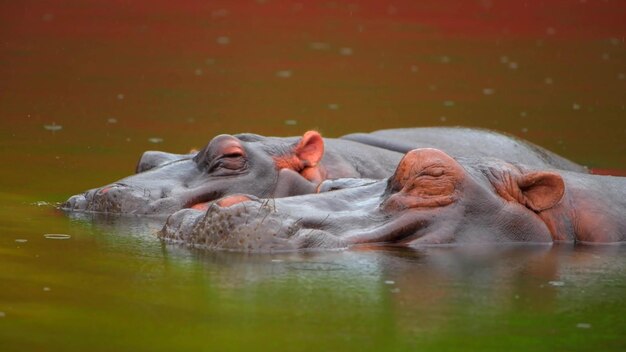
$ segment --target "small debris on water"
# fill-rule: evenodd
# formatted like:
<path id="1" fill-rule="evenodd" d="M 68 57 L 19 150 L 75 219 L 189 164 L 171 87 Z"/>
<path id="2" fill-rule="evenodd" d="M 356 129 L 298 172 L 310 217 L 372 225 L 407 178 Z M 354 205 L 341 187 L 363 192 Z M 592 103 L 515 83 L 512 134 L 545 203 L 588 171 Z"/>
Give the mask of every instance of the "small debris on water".
<path id="1" fill-rule="evenodd" d="M 412 73 L 414 73 L 418 72 L 418 67 L 414 65 L 412 65 L 410 69 Z"/>
<path id="2" fill-rule="evenodd" d="M 42 206 L 47 206 L 52 205 L 48 202 L 44 201 L 37 201 L 30 204 L 41 207 Z"/>
<path id="3" fill-rule="evenodd" d="M 391 280 L 387 280 L 383 282 L 388 285 L 392 285 L 395 284 L 395 281 Z"/>
<path id="4" fill-rule="evenodd" d="M 283 260 L 279 259 L 272 259 L 271 262 L 278 263 L 283 262 Z"/>
<path id="5" fill-rule="evenodd" d="M 338 110 L 339 108 L 339 104 L 333 103 L 327 105 L 328 109 L 333 110 Z"/>
<path id="6" fill-rule="evenodd" d="M 500 62 L 503 64 L 505 64 L 509 62 L 509 58 L 506 56 L 501 56 L 500 58 Z"/>
<path id="7" fill-rule="evenodd" d="M 147 139 L 150 143 L 159 144 L 157 143 L 162 143 L 164 141 L 163 138 L 157 137 L 152 137 Z"/>
<path id="8" fill-rule="evenodd" d="M 201 76 L 203 74 L 203 70 L 199 68 L 197 68 L 196 70 L 195 68 L 194 74 L 197 76 Z"/>
<path id="9" fill-rule="evenodd" d="M 451 58 L 447 56 L 443 56 L 440 58 L 440 62 L 443 63 L 445 63 L 446 64 L 451 62 Z"/>
<path id="10" fill-rule="evenodd" d="M 514 297 L 515 299 L 519 299 L 520 297 L 520 296 L 516 294 Z"/>
<path id="11" fill-rule="evenodd" d="M 118 94 L 117 95 L 117 99 L 119 100 L 123 100 L 125 98 L 124 94 L 120 94 L 122 93 Z"/>
<path id="12" fill-rule="evenodd" d="M 340 48 L 339 51 L 340 55 L 347 56 L 349 56 L 353 54 L 353 49 L 348 47 L 342 47 L 344 48 Z"/>
<path id="13" fill-rule="evenodd" d="M 561 281 L 549 281 L 548 284 L 555 287 L 561 287 L 565 285 L 565 283 Z"/>
<path id="14" fill-rule="evenodd" d="M 2 318 L 6 317 L 6 313 L 1 311 L 0 312 L 0 318 Z"/>
<path id="15" fill-rule="evenodd" d="M 587 329 L 591 328 L 591 324 L 587 323 L 579 323 L 575 326 L 578 328 L 583 329 Z"/>
<path id="16" fill-rule="evenodd" d="M 117 119 L 115 118 L 108 118 L 107 121 L 108 124 L 113 124 L 117 123 Z"/>
<path id="17" fill-rule="evenodd" d="M 445 116 L 441 116 L 439 119 L 440 121 L 445 122 L 447 119 L 447 117 Z"/>
<path id="18" fill-rule="evenodd" d="M 394 293 L 399 293 L 400 291 L 400 289 L 398 288 L 394 288 L 390 290 L 390 292 L 396 294 Z"/>
<path id="19" fill-rule="evenodd" d="M 53 123 L 49 125 L 45 125 L 42 127 L 46 130 L 54 132 L 61 130 L 63 128 L 61 125 L 57 125 L 57 124 L 53 122 Z"/>
<path id="20" fill-rule="evenodd" d="M 15 239 L 15 242 L 18 243 L 25 243 L 29 241 L 26 239 Z"/>
<path id="21" fill-rule="evenodd" d="M 225 36 L 221 36 L 216 39 L 216 42 L 221 45 L 226 45 L 230 44 L 231 40 L 229 37 Z"/>
<path id="22" fill-rule="evenodd" d="M 43 291 L 48 292 L 51 290 L 50 287 L 43 287 Z"/>
<path id="23" fill-rule="evenodd" d="M 484 88 L 483 90 L 483 94 L 486 95 L 493 95 L 495 92 L 496 91 L 492 88 Z"/>
<path id="24" fill-rule="evenodd" d="M 517 62 L 510 62 L 509 64 L 509 68 L 513 70 L 515 70 L 519 67 Z"/>
<path id="25" fill-rule="evenodd" d="M 330 45 L 328 43 L 320 42 L 313 42 L 309 44 L 309 47 L 314 50 L 326 50 L 330 49 Z"/>
<path id="26" fill-rule="evenodd" d="M 572 109 L 575 110 L 580 110 L 581 106 L 579 104 L 575 103 L 572 105 Z"/>
<path id="27" fill-rule="evenodd" d="M 280 78 L 290 78 L 292 75 L 292 71 L 290 70 L 283 70 L 276 72 L 276 76 Z"/>
<path id="28" fill-rule="evenodd" d="M 526 117 L 527 116 L 527 112 L 523 111 L 519 113 L 520 117 Z"/>
<path id="29" fill-rule="evenodd" d="M 455 102 L 451 100 L 447 100 L 443 102 L 443 105 L 446 107 L 451 107 L 455 106 Z"/>
<path id="30" fill-rule="evenodd" d="M 522 133 L 527 133 L 528 132 L 528 128 L 525 127 L 521 129 Z"/>
<path id="31" fill-rule="evenodd" d="M 44 234 L 44 238 L 48 239 L 57 240 L 66 240 L 71 238 L 71 236 L 66 234 Z"/>
<path id="32" fill-rule="evenodd" d="M 292 126 L 297 125 L 297 120 L 293 119 L 287 119 L 289 120 L 285 120 L 284 123 L 286 125 Z"/>

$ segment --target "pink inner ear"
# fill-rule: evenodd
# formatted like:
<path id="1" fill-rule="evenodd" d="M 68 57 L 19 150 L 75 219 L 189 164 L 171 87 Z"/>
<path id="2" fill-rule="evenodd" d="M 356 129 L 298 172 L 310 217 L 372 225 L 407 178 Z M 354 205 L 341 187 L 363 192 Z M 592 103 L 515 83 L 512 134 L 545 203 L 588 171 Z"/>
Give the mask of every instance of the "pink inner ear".
<path id="1" fill-rule="evenodd" d="M 304 167 L 313 167 L 317 165 L 323 157 L 324 153 L 324 142 L 322 136 L 318 132 L 314 131 L 307 131 L 302 138 L 296 147 L 294 151 L 297 157 L 301 160 Z"/>
<path id="2" fill-rule="evenodd" d="M 518 181 L 518 185 L 525 198 L 527 206 L 535 211 L 542 211 L 553 207 L 562 199 L 565 189 L 565 185 L 561 176 L 553 172 L 534 172 L 522 176 Z"/>

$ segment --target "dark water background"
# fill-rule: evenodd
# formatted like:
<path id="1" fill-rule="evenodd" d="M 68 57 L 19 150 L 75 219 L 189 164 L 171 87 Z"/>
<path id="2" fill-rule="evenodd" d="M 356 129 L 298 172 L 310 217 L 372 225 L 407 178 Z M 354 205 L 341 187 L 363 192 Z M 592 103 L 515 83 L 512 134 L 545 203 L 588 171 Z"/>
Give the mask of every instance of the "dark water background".
<path id="1" fill-rule="evenodd" d="M 349 2 L 241 1 L 0 1 L 0 351 L 279 350 L 535 350 L 626 350 L 626 247 L 524 246 L 361 251 L 269 256 L 202 252 L 162 245 L 151 233 L 160 226 L 159 220 L 102 218 L 92 219 L 69 218 L 49 206 L 83 190 L 107 183 L 131 173 L 140 154 L 150 148 L 183 153 L 222 133 L 251 132 L 270 135 L 295 135 L 314 128 L 331 138 L 350 132 L 409 126 L 458 125 L 492 128 L 526 138 L 582 164 L 598 168 L 626 169 L 626 2 L 602 0 L 556 1 L 355 1 Z M 70 234 L 67 240 L 45 239 L 48 233 Z"/>

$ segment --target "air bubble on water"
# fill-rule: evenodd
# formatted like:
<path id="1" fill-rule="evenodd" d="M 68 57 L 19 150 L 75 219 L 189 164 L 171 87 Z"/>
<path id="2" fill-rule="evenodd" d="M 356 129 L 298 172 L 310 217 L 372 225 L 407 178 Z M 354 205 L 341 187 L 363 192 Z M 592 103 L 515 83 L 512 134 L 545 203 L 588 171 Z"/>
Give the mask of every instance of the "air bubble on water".
<path id="1" fill-rule="evenodd" d="M 575 326 L 578 328 L 583 329 L 587 329 L 591 328 L 591 324 L 587 323 L 579 323 Z"/>
<path id="2" fill-rule="evenodd" d="M 71 236 L 67 234 L 43 234 L 44 238 L 48 239 L 57 240 L 66 240 L 71 238 Z"/>
<path id="3" fill-rule="evenodd" d="M 445 55 L 441 57 L 440 60 L 441 63 L 445 63 L 446 64 L 451 62 L 451 58 L 448 56 Z"/>
<path id="4" fill-rule="evenodd" d="M 48 292 L 51 290 L 50 287 L 43 287 L 43 291 Z"/>
<path id="5" fill-rule="evenodd" d="M 123 100 L 125 98 L 124 94 L 118 93 L 120 94 L 117 94 L 116 98 L 119 100 Z"/>
<path id="6" fill-rule="evenodd" d="M 43 126 L 44 129 L 50 131 L 55 132 L 61 130 L 63 127 L 61 125 L 57 125 L 57 124 L 53 122 L 52 124 L 46 125 Z"/>
<path id="7" fill-rule="evenodd" d="M 580 110 L 581 108 L 581 106 L 579 104 L 575 103 L 572 104 L 572 109 L 575 110 Z"/>
<path id="8" fill-rule="evenodd" d="M 18 243 L 25 243 L 29 241 L 26 239 L 15 239 L 15 242 Z"/>
<path id="9" fill-rule="evenodd" d="M 508 66 L 509 66 L 510 69 L 514 70 L 518 68 L 519 67 L 517 62 L 510 62 Z"/>
<path id="10" fill-rule="evenodd" d="M 0 318 L 2 318 L 6 317 L 6 313 L 1 311 L 0 312 Z"/>
<path id="11" fill-rule="evenodd" d="M 353 54 L 353 49 L 348 47 L 342 47 L 344 48 L 340 48 L 339 51 L 340 55 L 345 56 L 349 56 Z"/>
<path id="12" fill-rule="evenodd" d="M 455 106 L 455 102 L 451 100 L 447 100 L 443 102 L 443 106 L 447 107 L 451 107 Z"/>
<path id="13" fill-rule="evenodd" d="M 509 60 L 508 56 L 501 56 L 500 58 L 500 62 L 503 64 L 505 64 L 509 62 Z"/>
<path id="14" fill-rule="evenodd" d="M 495 92 L 496 91 L 492 88 L 484 88 L 483 90 L 483 94 L 486 95 L 493 95 Z"/>
<path id="15" fill-rule="evenodd" d="M 328 109 L 333 110 L 338 110 L 339 108 L 339 104 L 333 103 L 327 105 Z"/>
<path id="16" fill-rule="evenodd" d="M 323 42 L 313 42 L 309 44 L 309 47 L 313 50 L 329 50 L 330 48 L 330 44 Z"/>
<path id="17" fill-rule="evenodd" d="M 551 77 L 547 77 L 544 79 L 544 83 L 548 85 L 554 84 L 552 83 L 554 82 L 553 79 Z"/>
<path id="18" fill-rule="evenodd" d="M 552 27 L 548 27 L 546 30 L 546 33 L 549 35 L 555 35 L 556 33 L 556 29 Z"/>
<path id="19" fill-rule="evenodd" d="M 118 122 L 116 118 L 108 118 L 107 121 L 108 124 L 114 124 Z"/>
<path id="20" fill-rule="evenodd" d="M 395 281 L 391 280 L 387 280 L 383 282 L 388 285 L 392 285 L 395 284 Z"/>
<path id="21" fill-rule="evenodd" d="M 565 285 L 566 284 L 562 281 L 549 281 L 548 284 L 555 287 L 561 287 Z"/>
<path id="22" fill-rule="evenodd" d="M 216 42 L 221 45 L 226 45 L 230 44 L 231 40 L 228 36 L 221 36 L 216 39 Z"/>
<path id="23" fill-rule="evenodd" d="M 152 137 L 147 140 L 151 143 L 157 144 L 158 143 L 162 143 L 164 141 L 163 138 L 157 137 Z"/>
<path id="24" fill-rule="evenodd" d="M 283 70 L 276 72 L 276 76 L 280 78 L 290 78 L 292 75 L 292 71 L 290 70 Z"/>
<path id="25" fill-rule="evenodd" d="M 199 68 L 197 68 L 196 70 L 195 68 L 194 74 L 197 76 L 201 76 L 203 74 L 203 70 Z"/>
<path id="26" fill-rule="evenodd" d="M 293 119 L 288 119 L 284 121 L 284 124 L 287 125 L 294 126 L 292 125 L 297 125 L 297 120 Z"/>

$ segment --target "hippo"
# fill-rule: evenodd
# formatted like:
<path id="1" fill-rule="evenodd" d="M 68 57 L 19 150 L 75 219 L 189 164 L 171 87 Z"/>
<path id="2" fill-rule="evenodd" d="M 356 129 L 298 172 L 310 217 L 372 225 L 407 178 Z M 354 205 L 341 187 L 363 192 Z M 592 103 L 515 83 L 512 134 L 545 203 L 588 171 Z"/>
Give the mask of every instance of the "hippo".
<path id="1" fill-rule="evenodd" d="M 531 143 L 506 135 L 482 129 L 433 127 L 384 130 L 368 133 L 355 133 L 337 139 L 323 138 L 317 131 L 309 131 L 300 137 L 266 137 L 254 134 L 220 135 L 214 138 L 200 151 L 187 154 L 175 154 L 153 151 L 145 152 L 138 162 L 135 174 L 103 187 L 96 188 L 70 198 L 59 207 L 66 211 L 115 213 L 143 215 L 167 215 L 184 208 L 206 209 L 208 203 L 228 195 L 241 193 L 263 198 L 276 198 L 314 193 L 321 181 L 340 178 L 361 178 L 382 179 L 390 176 L 404 153 L 418 147 L 437 147 L 456 157 L 485 156 L 499 158 L 538 167 L 548 167 L 587 173 L 585 168 Z"/>
<path id="2" fill-rule="evenodd" d="M 422 148 L 408 152 L 402 159 L 391 177 L 383 180 L 329 180 L 320 185 L 326 192 L 279 199 L 260 199 L 252 196 L 234 195 L 218 200 L 205 211 L 185 209 L 171 215 L 158 235 L 161 239 L 205 248 L 255 252 L 271 252 L 310 249 L 341 249 L 372 244 L 412 246 L 487 243 L 543 243 L 566 242 L 595 243 L 618 243 L 626 240 L 626 178 L 593 175 L 561 170 L 538 168 L 494 158 L 455 158 L 438 149 Z"/>

